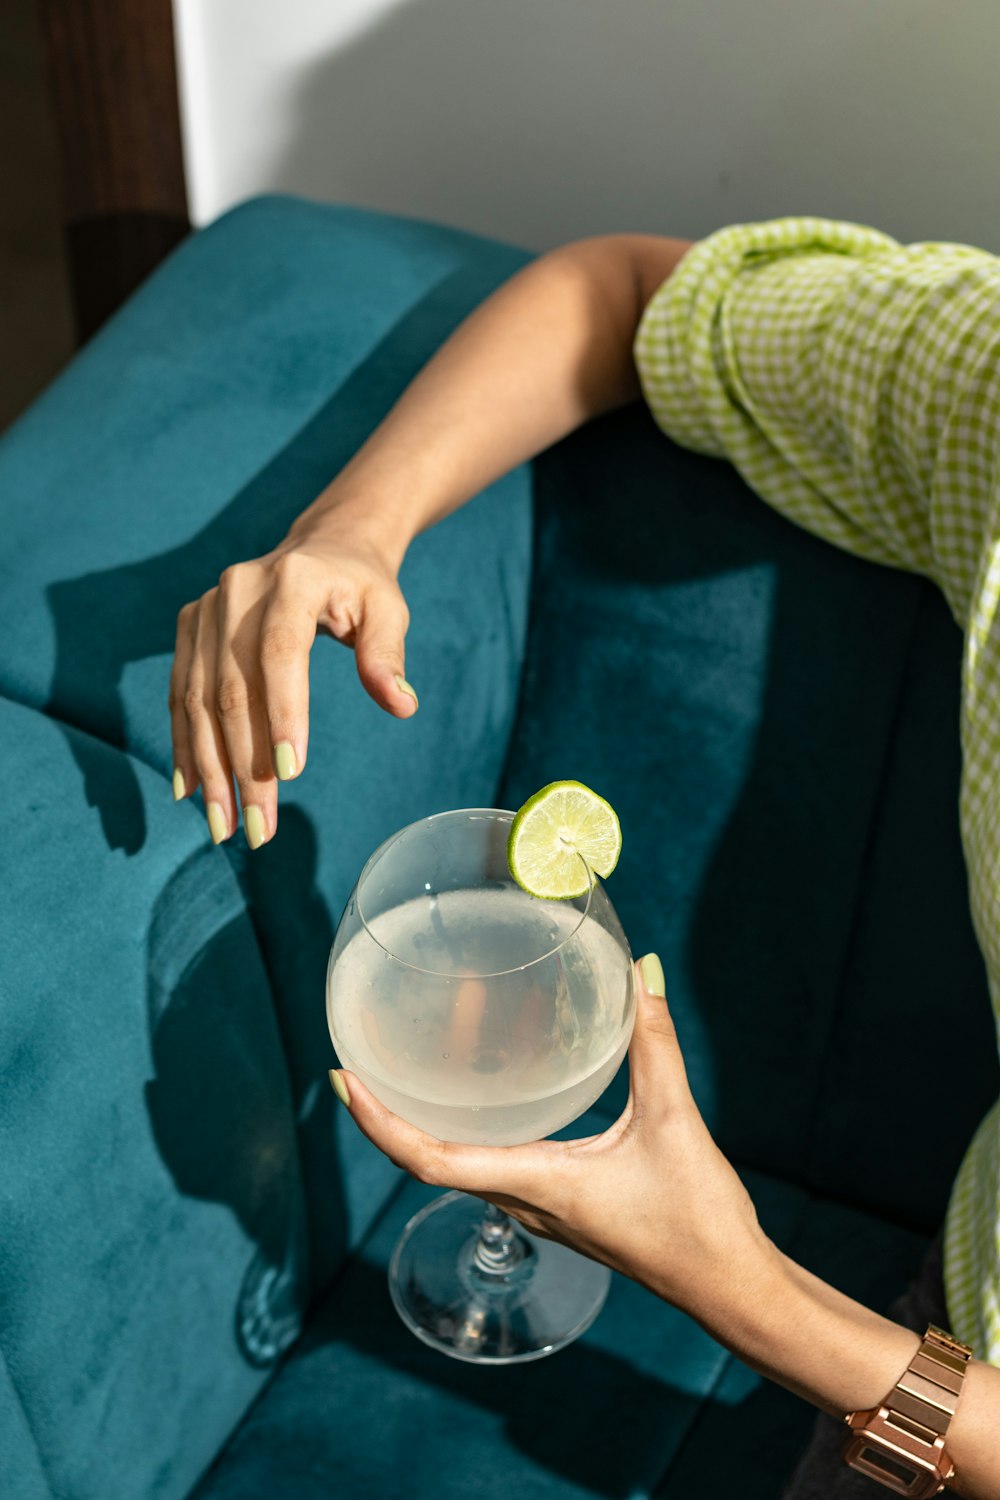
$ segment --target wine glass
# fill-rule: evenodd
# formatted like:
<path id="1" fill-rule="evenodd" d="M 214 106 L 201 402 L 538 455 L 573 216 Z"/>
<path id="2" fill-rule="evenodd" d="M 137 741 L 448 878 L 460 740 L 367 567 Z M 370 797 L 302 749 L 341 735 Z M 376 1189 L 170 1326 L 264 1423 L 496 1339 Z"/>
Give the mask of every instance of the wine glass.
<path id="1" fill-rule="evenodd" d="M 636 1003 L 629 946 L 605 891 L 581 858 L 584 895 L 568 900 L 538 899 L 517 886 L 508 869 L 506 847 L 513 813 L 493 808 L 444 812 L 411 824 L 382 844 L 366 863 L 345 908 L 331 952 L 327 980 L 327 1016 L 338 1057 L 387 1108 L 441 1140 L 506 1146 L 544 1138 L 580 1116 L 602 1093 L 624 1058 L 634 1024 Z M 517 1226 L 499 1208 L 451 1191 L 413 1216 L 394 1251 L 389 1274 L 391 1297 L 404 1322 L 425 1342 L 457 1359 L 496 1364 L 540 1358 L 569 1343 L 588 1327 L 603 1305 L 611 1279 L 607 1268 Z"/>

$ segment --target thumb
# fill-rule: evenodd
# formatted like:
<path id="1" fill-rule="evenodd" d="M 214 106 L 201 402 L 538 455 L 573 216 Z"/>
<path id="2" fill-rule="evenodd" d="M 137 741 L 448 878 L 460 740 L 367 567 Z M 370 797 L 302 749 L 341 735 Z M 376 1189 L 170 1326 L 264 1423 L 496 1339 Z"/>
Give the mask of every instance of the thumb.
<path id="1" fill-rule="evenodd" d="M 418 709 L 417 695 L 405 678 L 404 640 L 409 621 L 409 612 L 401 592 L 383 589 L 369 592 L 364 599 L 361 617 L 355 633 L 354 647 L 358 673 L 364 687 L 377 704 L 395 717 L 410 718 Z"/>
<path id="2" fill-rule="evenodd" d="M 661 962 L 655 953 L 650 953 L 635 964 L 637 991 L 637 1010 L 635 1026 L 629 1050 L 630 1090 L 633 1100 L 652 1107 L 658 1105 L 670 1110 L 689 1101 L 691 1097 L 681 1050 L 665 996 L 665 984 Z"/>

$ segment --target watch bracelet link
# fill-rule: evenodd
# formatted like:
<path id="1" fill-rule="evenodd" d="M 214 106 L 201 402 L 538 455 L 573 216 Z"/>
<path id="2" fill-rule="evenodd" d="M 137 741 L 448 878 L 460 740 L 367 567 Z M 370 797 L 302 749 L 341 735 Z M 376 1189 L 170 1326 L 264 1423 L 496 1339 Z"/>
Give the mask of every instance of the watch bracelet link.
<path id="1" fill-rule="evenodd" d="M 944 1452 L 944 1439 L 956 1408 L 972 1350 L 945 1331 L 932 1324 L 928 1326 L 921 1345 L 893 1390 L 875 1411 L 852 1413 L 845 1419 L 854 1431 L 844 1451 L 848 1464 L 900 1494 L 936 1495 L 955 1471 Z M 924 1487 L 914 1488 L 924 1475 Z M 903 1483 L 909 1471 L 912 1480 Z"/>

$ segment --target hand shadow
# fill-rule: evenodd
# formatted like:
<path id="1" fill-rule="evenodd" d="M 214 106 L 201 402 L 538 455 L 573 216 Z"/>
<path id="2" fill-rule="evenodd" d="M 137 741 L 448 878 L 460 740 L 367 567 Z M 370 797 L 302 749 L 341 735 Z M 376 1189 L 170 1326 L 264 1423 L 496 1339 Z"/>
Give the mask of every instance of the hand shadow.
<path id="1" fill-rule="evenodd" d="M 238 888 L 228 880 L 219 885 L 216 851 L 206 845 L 177 870 L 157 899 L 148 934 L 148 1018 L 155 1075 L 144 1087 L 153 1138 L 180 1194 L 228 1206 L 253 1249 L 234 1302 L 234 1332 L 243 1356 L 257 1367 L 273 1363 L 298 1335 L 308 1298 L 309 1250 L 299 1153 L 282 1044 L 277 1032 L 270 984 L 258 956 L 257 938 Z M 344 1198 L 333 1150 L 330 1110 L 317 1107 L 308 1116 L 308 1131 L 326 1142 L 324 1234 L 333 1238 L 324 1253 L 339 1258 L 345 1247 Z M 318 943 L 327 948 L 329 920 L 318 928 Z M 292 837 L 299 853 L 310 842 Z"/>
<path id="2" fill-rule="evenodd" d="M 310 1282 L 317 1289 L 324 1286 L 347 1250 L 347 1215 L 336 1143 L 338 1107 L 326 1074 L 334 1059 L 324 1003 L 326 971 L 338 914 L 331 911 L 316 883 L 318 832 L 302 807 L 286 800 L 281 811 L 280 836 L 253 854 L 240 845 L 233 852 L 233 861 L 276 1002 L 275 1013 L 287 1060 L 300 1161 L 307 1188 Z"/>

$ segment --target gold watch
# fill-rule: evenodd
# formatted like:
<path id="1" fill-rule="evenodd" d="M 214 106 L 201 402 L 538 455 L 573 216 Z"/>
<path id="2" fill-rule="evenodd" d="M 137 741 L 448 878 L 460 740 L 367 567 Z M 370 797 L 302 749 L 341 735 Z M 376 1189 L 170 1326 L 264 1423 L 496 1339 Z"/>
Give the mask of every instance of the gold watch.
<path id="1" fill-rule="evenodd" d="M 887 1399 L 875 1410 L 850 1413 L 845 1419 L 851 1430 L 842 1455 L 850 1467 L 876 1480 L 895 1493 L 919 1500 L 938 1495 L 956 1470 L 945 1452 L 945 1437 L 959 1399 L 972 1350 L 938 1327 L 929 1324 L 919 1350 Z"/>

